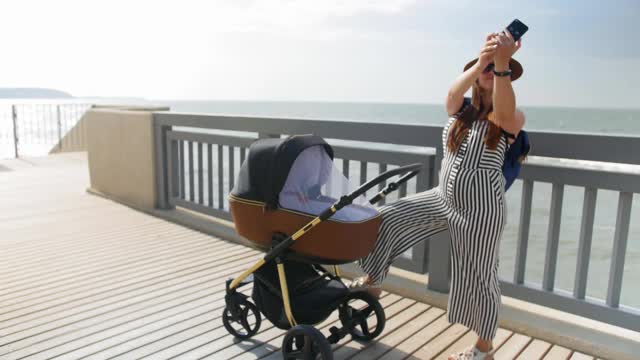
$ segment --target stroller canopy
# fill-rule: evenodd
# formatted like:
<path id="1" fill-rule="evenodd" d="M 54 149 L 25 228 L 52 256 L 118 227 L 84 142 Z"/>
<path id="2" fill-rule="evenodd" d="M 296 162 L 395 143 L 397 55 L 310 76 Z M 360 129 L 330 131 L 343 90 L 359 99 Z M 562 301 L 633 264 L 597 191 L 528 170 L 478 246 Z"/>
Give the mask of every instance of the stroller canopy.
<path id="1" fill-rule="evenodd" d="M 262 202 L 266 204 L 268 208 L 273 209 L 278 208 L 278 197 L 287 179 L 290 170 L 297 157 L 304 150 L 314 146 L 320 146 L 332 160 L 333 158 L 333 149 L 321 137 L 310 135 L 297 135 L 282 139 L 261 139 L 252 143 L 246 160 L 242 165 L 235 186 L 230 193 L 237 197 L 248 200 Z"/>
<path id="2" fill-rule="evenodd" d="M 322 138 L 311 135 L 302 135 L 281 139 L 270 139 L 258 140 L 251 145 L 248 158 L 242 166 L 236 186 L 232 192 L 234 196 L 249 200 L 265 203 L 268 208 L 273 209 L 280 208 L 302 212 L 311 215 L 318 215 L 333 204 L 342 196 L 353 192 L 353 187 L 333 163 L 333 150 Z M 331 219 L 340 221 L 359 222 L 367 220 L 378 215 L 377 210 L 361 196 L 351 204 L 338 211 Z"/>

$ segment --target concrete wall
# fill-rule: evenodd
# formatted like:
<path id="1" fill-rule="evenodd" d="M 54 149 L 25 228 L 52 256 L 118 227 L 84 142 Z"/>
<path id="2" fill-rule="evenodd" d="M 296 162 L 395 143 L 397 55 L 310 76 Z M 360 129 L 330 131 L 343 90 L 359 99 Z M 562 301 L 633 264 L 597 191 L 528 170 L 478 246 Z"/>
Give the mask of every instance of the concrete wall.
<path id="1" fill-rule="evenodd" d="M 90 191 L 100 193 L 113 199 L 136 208 L 144 210 L 150 210 L 154 208 L 156 201 L 156 191 L 153 132 L 153 120 L 152 111 L 165 111 L 169 108 L 154 108 L 114 106 L 110 107 L 102 106 L 89 110 L 85 116 L 88 155 L 90 178 Z"/>

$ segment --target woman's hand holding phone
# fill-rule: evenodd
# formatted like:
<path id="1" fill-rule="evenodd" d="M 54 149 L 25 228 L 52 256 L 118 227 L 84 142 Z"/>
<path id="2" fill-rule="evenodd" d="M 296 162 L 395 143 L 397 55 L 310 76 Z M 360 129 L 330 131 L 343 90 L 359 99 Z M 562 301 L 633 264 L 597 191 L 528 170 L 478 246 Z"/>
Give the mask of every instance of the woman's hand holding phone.
<path id="1" fill-rule="evenodd" d="M 514 41 L 513 37 L 509 31 L 505 30 L 497 35 L 496 37 L 498 45 L 495 52 L 495 59 L 496 71 L 503 71 L 507 69 L 509 61 L 515 52 L 516 52 L 520 49 L 522 40 Z"/>
<path id="2" fill-rule="evenodd" d="M 485 44 L 481 49 L 480 53 L 478 57 L 478 65 L 480 69 L 484 69 L 487 65 L 493 62 L 496 51 L 498 46 L 498 42 L 497 37 L 498 33 L 491 33 L 486 36 Z"/>

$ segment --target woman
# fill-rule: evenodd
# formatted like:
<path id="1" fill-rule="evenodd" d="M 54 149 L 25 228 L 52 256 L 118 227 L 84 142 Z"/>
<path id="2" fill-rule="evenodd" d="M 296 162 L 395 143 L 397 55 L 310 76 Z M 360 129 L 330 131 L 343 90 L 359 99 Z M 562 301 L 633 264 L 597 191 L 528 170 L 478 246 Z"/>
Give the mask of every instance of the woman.
<path id="1" fill-rule="evenodd" d="M 450 89 L 446 102 L 446 109 L 451 118 L 443 132 L 444 158 L 441 166 L 439 187 L 407 197 L 380 209 L 383 219 L 375 247 L 371 254 L 360 261 L 360 265 L 367 275 L 355 281 L 353 286 L 366 288 L 372 295 L 379 296 L 381 283 L 386 276 L 392 261 L 420 241 L 448 229 L 451 235 L 451 257 L 452 271 L 451 288 L 448 304 L 448 320 L 453 323 L 460 323 L 476 332 L 478 337 L 475 345 L 460 353 L 452 355 L 449 359 L 490 359 L 491 343 L 496 334 L 500 297 L 498 274 L 498 251 L 505 221 L 504 181 L 502 166 L 509 142 L 518 135 L 524 124 L 524 115 L 515 108 L 515 97 L 511 82 L 522 74 L 522 66 L 510 57 L 520 48 L 520 42 L 515 42 L 508 31 L 488 35 L 478 58 L 468 63 L 463 74 L 458 77 Z M 472 87 L 472 99 L 465 99 L 464 95 Z"/>

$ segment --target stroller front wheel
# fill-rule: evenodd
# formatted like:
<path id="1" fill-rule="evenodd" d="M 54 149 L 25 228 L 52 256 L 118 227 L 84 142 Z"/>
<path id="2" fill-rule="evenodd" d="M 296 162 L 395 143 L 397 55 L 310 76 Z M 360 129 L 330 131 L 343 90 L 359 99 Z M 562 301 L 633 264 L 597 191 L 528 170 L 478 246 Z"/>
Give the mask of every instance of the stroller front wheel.
<path id="1" fill-rule="evenodd" d="M 384 309 L 378 300 L 364 291 L 358 291 L 350 294 L 344 302 L 339 306 L 339 317 L 343 326 L 347 329 L 354 339 L 362 341 L 370 341 L 382 333 L 386 322 L 386 318 Z"/>
<path id="2" fill-rule="evenodd" d="M 321 332 L 314 327 L 309 325 L 298 325 L 288 330 L 283 340 L 282 351 L 284 360 L 297 359 L 310 359 L 333 360 L 333 355 L 331 347 L 328 341 Z"/>
<path id="3" fill-rule="evenodd" d="M 226 306 L 224 310 L 222 318 L 224 326 L 229 333 L 237 338 L 244 340 L 250 338 L 258 332 L 261 324 L 261 315 L 257 307 L 252 303 L 246 299 L 242 299 Z"/>

